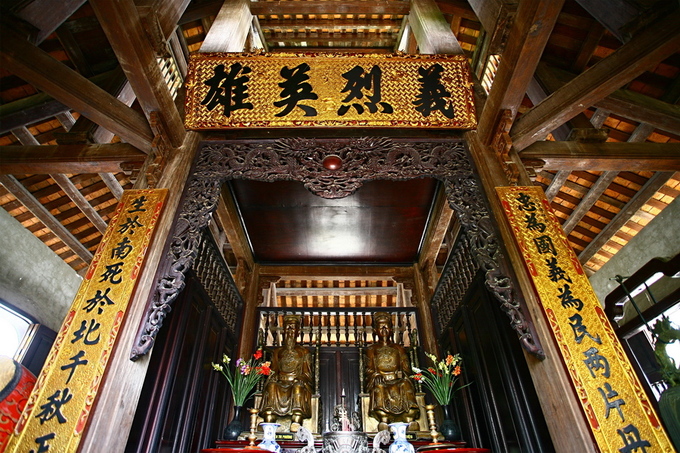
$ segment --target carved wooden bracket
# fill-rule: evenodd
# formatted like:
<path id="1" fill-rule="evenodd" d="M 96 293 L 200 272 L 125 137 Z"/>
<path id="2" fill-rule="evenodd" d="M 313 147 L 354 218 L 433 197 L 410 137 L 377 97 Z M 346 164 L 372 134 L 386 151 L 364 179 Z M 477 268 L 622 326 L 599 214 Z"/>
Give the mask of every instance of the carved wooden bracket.
<path id="1" fill-rule="evenodd" d="M 510 135 L 510 131 L 513 121 L 512 110 L 505 109 L 502 112 L 492 139 L 491 147 L 495 152 L 498 159 L 511 185 L 516 185 L 519 177 L 519 170 L 516 164 L 509 155 L 512 148 L 512 141 Z"/>
<path id="2" fill-rule="evenodd" d="M 463 142 L 450 140 L 419 142 L 394 140 L 386 138 L 367 137 L 363 138 L 333 139 L 298 138 L 252 143 L 233 141 L 211 141 L 203 142 L 185 189 L 184 198 L 175 224 L 166 264 L 149 305 L 131 352 L 131 359 L 136 360 L 152 348 L 155 338 L 172 304 L 184 286 L 185 272 L 193 266 L 201 229 L 207 225 L 210 215 L 216 208 L 222 185 L 228 179 L 243 179 L 266 181 L 298 180 L 313 193 L 324 198 L 341 198 L 356 192 L 366 180 L 402 180 L 430 177 L 443 181 L 449 205 L 456 213 L 469 241 L 473 257 L 485 273 L 485 284 L 500 302 L 526 350 L 542 358 L 543 352 L 521 308 L 511 279 L 501 271 L 502 256 L 480 185 L 474 174 L 471 162 Z M 336 157 L 340 159 L 341 166 L 334 165 Z"/>
<path id="3" fill-rule="evenodd" d="M 147 166 L 145 172 L 148 188 L 155 188 L 165 167 L 172 148 L 169 142 L 165 127 L 157 111 L 152 111 L 150 114 L 149 122 L 154 135 L 151 145 L 152 149 L 149 157 L 150 161 Z"/>

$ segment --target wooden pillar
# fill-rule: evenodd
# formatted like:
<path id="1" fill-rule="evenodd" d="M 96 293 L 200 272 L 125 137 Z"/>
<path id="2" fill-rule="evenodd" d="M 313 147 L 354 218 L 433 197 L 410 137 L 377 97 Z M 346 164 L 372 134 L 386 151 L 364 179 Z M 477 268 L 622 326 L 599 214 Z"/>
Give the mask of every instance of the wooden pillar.
<path id="1" fill-rule="evenodd" d="M 117 343 L 108 364 L 107 371 L 102 380 L 97 400 L 88 420 L 89 425 L 80 444 L 79 452 L 101 451 L 105 445 L 107 453 L 124 452 L 146 375 L 151 353 L 134 362 L 130 360 L 130 350 L 133 344 L 148 301 L 156 288 L 156 272 L 160 262 L 166 255 L 165 247 L 172 231 L 172 225 L 198 144 L 200 135 L 196 133 L 187 133 L 183 145 L 173 153 L 161 178 L 156 187 L 170 189 L 164 210 L 158 222 L 157 232 L 148 252 L 145 264 L 130 303 L 126 318 L 119 333 Z"/>
<path id="2" fill-rule="evenodd" d="M 463 51 L 455 36 L 436 3 L 432 0 L 411 0 L 410 5 L 409 24 L 421 54 L 462 54 Z"/>
<path id="3" fill-rule="evenodd" d="M 415 305 L 417 308 L 419 323 L 419 336 L 421 343 L 422 350 L 433 354 L 438 355 L 438 349 L 431 309 L 430 304 L 430 295 L 428 290 L 426 281 L 418 265 L 414 264 L 413 268 L 415 285 Z"/>
<path id="4" fill-rule="evenodd" d="M 502 240 L 505 244 L 510 264 L 513 269 L 530 315 L 544 350 L 546 357 L 542 362 L 528 353 L 524 353 L 556 452 L 561 453 L 570 453 L 577 452 L 588 453 L 597 451 L 590 436 L 590 429 L 584 416 L 570 379 L 561 359 L 559 350 L 553 339 L 551 330 L 545 318 L 520 254 L 494 190 L 498 186 L 509 186 L 508 180 L 492 150 L 482 143 L 476 131 L 465 133 L 471 154 L 478 170 L 493 213 L 498 223 Z M 520 185 L 531 185 L 522 165 L 519 180 Z"/>
<path id="5" fill-rule="evenodd" d="M 244 299 L 244 306 L 242 312 L 242 320 L 238 352 L 238 357 L 247 358 L 252 354 L 257 336 L 257 309 L 259 300 L 260 282 L 260 265 L 255 263 L 250 274 L 246 292 Z"/>

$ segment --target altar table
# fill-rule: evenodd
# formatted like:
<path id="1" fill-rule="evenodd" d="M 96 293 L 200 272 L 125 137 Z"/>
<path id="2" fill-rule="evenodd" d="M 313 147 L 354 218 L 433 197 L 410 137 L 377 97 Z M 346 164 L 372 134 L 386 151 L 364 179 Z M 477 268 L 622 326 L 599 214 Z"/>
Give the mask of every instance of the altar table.
<path id="1" fill-rule="evenodd" d="M 201 450 L 201 453 L 256 453 L 267 452 L 267 450 L 253 449 L 244 447 L 249 443 L 246 441 L 217 441 L 217 448 L 210 448 Z M 419 453 L 491 453 L 490 449 L 481 448 L 461 447 L 425 448 L 418 451 L 420 446 L 434 447 L 423 442 L 416 441 L 411 442 Z M 295 450 L 304 447 L 306 444 L 294 441 L 277 441 L 281 446 L 283 450 Z M 320 451 L 322 447 L 321 438 L 315 444 L 315 450 Z M 387 445 L 382 449 L 387 450 Z"/>

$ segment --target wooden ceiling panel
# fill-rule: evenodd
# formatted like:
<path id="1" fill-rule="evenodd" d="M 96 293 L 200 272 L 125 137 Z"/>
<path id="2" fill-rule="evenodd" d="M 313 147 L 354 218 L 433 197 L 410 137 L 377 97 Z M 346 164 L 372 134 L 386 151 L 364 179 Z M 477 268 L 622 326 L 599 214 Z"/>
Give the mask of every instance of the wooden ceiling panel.
<path id="1" fill-rule="evenodd" d="M 303 264 L 328 262 L 374 264 L 412 263 L 416 261 L 437 185 L 436 181 L 429 178 L 409 181 L 368 181 L 354 194 L 343 199 L 329 200 L 318 197 L 306 190 L 300 183 L 292 182 L 269 183 L 246 181 L 233 181 L 232 186 L 256 260 L 264 263 L 281 262 Z"/>

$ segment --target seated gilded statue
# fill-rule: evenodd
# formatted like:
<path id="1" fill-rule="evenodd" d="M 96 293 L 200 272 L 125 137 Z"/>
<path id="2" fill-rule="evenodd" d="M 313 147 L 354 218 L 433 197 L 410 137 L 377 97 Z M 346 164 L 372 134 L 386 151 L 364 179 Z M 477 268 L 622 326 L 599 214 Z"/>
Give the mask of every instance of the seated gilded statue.
<path id="1" fill-rule="evenodd" d="M 379 430 L 387 429 L 387 424 L 395 422 L 406 422 L 411 424 L 408 430 L 419 430 L 418 420 L 420 412 L 416 399 L 415 387 L 409 377 L 411 373 L 408 357 L 404 348 L 392 341 L 392 327 L 391 314 L 384 312 L 376 312 L 373 316 L 373 329 L 380 339 L 366 350 L 365 368 L 366 372 L 366 387 L 370 397 L 369 414 L 379 421 Z"/>
<path id="2" fill-rule="evenodd" d="M 268 423 L 276 422 L 278 417 L 291 416 L 291 431 L 296 432 L 303 420 L 311 417 L 312 375 L 312 357 L 310 351 L 303 347 L 296 344 L 296 340 L 299 334 L 300 320 L 298 316 L 289 315 L 284 317 L 284 337 L 282 346 L 274 350 L 272 354 L 271 367 L 272 372 L 265 383 L 260 411 L 260 416 Z"/>

